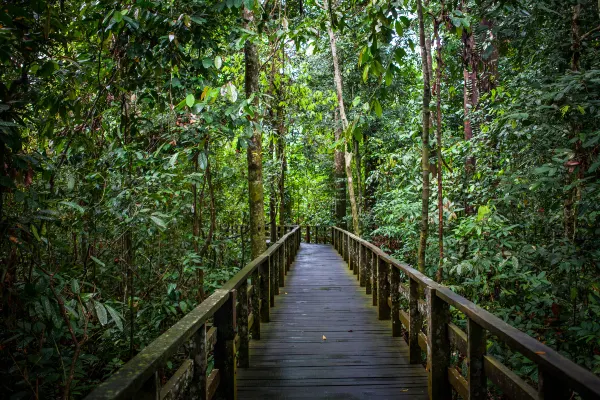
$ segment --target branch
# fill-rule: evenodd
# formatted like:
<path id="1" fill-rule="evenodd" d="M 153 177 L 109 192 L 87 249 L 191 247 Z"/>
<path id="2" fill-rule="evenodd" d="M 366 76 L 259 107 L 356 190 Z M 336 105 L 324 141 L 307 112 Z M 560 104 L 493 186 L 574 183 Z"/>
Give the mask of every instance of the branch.
<path id="1" fill-rule="evenodd" d="M 586 33 L 580 37 L 580 41 L 584 41 L 585 40 L 594 33 L 600 31 L 600 25 L 599 25 Z"/>

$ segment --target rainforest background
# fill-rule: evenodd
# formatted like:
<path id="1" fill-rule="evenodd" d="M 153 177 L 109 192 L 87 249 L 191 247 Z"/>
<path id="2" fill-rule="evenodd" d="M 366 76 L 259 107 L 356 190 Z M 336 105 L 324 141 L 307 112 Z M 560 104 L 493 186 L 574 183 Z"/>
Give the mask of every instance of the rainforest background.
<path id="1" fill-rule="evenodd" d="M 1 271 L 0 376 L 3 393 L 11 399 L 83 397 L 265 248 L 265 225 L 304 224 L 345 226 L 585 367 L 600 375 L 600 158 L 600 2 L 593 0 L 342 0 L 335 2 L 312 0 L 136 0 L 121 2 L 102 0 L 5 0 L 0 7 L 0 248 Z M 537 368 L 519 353 L 489 348 L 528 381 L 537 381 Z"/>

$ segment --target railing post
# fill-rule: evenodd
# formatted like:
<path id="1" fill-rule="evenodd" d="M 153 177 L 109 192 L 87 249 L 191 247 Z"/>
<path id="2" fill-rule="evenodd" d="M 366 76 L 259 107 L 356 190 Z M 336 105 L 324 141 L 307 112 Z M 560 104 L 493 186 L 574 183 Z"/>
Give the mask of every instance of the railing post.
<path id="1" fill-rule="evenodd" d="M 353 239 L 351 239 L 350 246 L 351 269 L 353 272 L 353 274 L 356 274 L 356 262 L 355 251 L 356 241 Z"/>
<path id="2" fill-rule="evenodd" d="M 308 224 L 306 227 L 306 243 L 311 243 L 311 238 L 310 227 Z"/>
<path id="3" fill-rule="evenodd" d="M 359 243 L 358 240 L 353 240 L 352 245 L 352 251 L 353 259 L 352 266 L 353 274 L 357 276 L 357 280 L 358 278 L 359 269 L 358 260 L 358 253 L 357 255 L 358 247 Z"/>
<path id="4" fill-rule="evenodd" d="M 279 287 L 284 287 L 285 285 L 285 273 L 286 257 L 286 253 L 285 242 L 281 244 L 280 249 L 280 263 L 278 264 L 279 268 L 278 269 L 279 277 L 278 281 Z M 280 294 L 279 290 L 276 294 Z"/>
<path id="5" fill-rule="evenodd" d="M 348 234 L 348 245 L 347 243 L 348 251 L 348 258 L 347 263 L 350 270 L 353 270 L 353 247 L 352 249 L 353 244 L 353 240 Z"/>
<path id="6" fill-rule="evenodd" d="M 409 280 L 409 341 L 408 339 L 409 347 L 409 362 L 412 364 L 421 364 L 421 350 L 419 346 L 418 339 L 422 324 L 421 317 L 418 308 L 419 290 L 419 286 L 417 281 L 410 277 Z"/>
<path id="7" fill-rule="evenodd" d="M 365 256 L 365 280 L 366 294 L 371 294 L 372 292 L 372 262 L 373 252 L 370 248 L 369 250 Z"/>
<path id="8" fill-rule="evenodd" d="M 267 262 L 261 264 L 258 270 L 259 274 L 259 282 L 260 288 L 259 293 L 260 299 L 259 303 L 260 313 L 260 321 L 266 323 L 270 322 L 270 308 L 272 281 L 271 275 L 273 268 L 273 264 L 276 257 L 276 251 L 268 257 Z M 255 321 L 257 319 L 255 315 Z"/>
<path id="9" fill-rule="evenodd" d="M 160 382 L 157 370 L 144 384 L 141 388 L 136 395 L 136 399 L 147 400 L 159 400 L 160 396 Z"/>
<path id="10" fill-rule="evenodd" d="M 401 325 L 402 326 L 399 316 L 400 308 L 400 295 L 399 290 L 400 278 L 400 274 L 399 269 L 393 266 L 390 266 L 390 287 L 391 307 L 392 333 L 392 337 L 400 337 L 402 333 Z"/>
<path id="11" fill-rule="evenodd" d="M 486 333 L 482 327 L 469 318 L 467 322 L 467 361 L 468 369 L 467 376 L 469 395 L 469 400 L 485 400 L 487 397 L 487 380 L 484 369 L 484 357 L 486 353 L 487 344 Z"/>
<path id="12" fill-rule="evenodd" d="M 448 378 L 448 372 L 450 349 L 448 335 L 449 309 L 449 305 L 436 295 L 436 290 L 431 287 L 426 287 L 426 294 L 428 310 L 427 331 L 427 355 L 429 371 L 428 385 L 430 400 L 452 399 L 452 394 L 451 387 Z"/>
<path id="13" fill-rule="evenodd" d="M 365 287 L 366 283 L 365 274 L 366 276 L 366 256 L 367 248 L 363 244 L 359 244 L 359 283 L 360 287 Z"/>
<path id="14" fill-rule="evenodd" d="M 207 368 L 207 355 L 206 332 L 206 324 L 203 324 L 193 337 L 194 345 L 193 359 L 195 364 L 194 371 L 190 385 L 190 390 L 191 398 L 196 398 L 200 400 L 206 400 L 207 396 L 207 378 L 206 374 Z"/>
<path id="15" fill-rule="evenodd" d="M 248 284 L 246 279 L 240 285 L 237 292 L 237 298 L 239 306 L 239 313 L 237 316 L 237 333 L 239 338 L 238 359 L 239 367 L 246 368 L 249 366 L 249 347 L 248 324 L 249 313 L 248 306 L 248 296 L 247 294 Z"/>
<path id="16" fill-rule="evenodd" d="M 378 287 L 377 268 L 378 257 L 375 252 L 372 252 L 371 263 L 371 268 L 372 290 L 372 305 L 377 307 L 378 295 L 377 291 Z"/>
<path id="17" fill-rule="evenodd" d="M 390 308 L 388 302 L 388 298 L 390 293 L 388 280 L 389 264 L 382 258 L 378 256 L 378 320 L 386 320 L 390 319 Z"/>
<path id="18" fill-rule="evenodd" d="M 236 380 L 236 352 L 235 345 L 236 323 L 235 308 L 237 293 L 233 289 L 229 294 L 229 299 L 214 313 L 214 323 L 217 329 L 217 341 L 214 347 L 214 367 L 219 370 L 220 382 L 217 390 L 218 398 L 232 399 L 236 399 L 237 395 Z"/>
<path id="19" fill-rule="evenodd" d="M 279 295 L 279 277 L 280 259 L 281 245 L 276 250 L 274 256 L 270 265 L 270 291 L 269 295 L 270 303 L 270 307 L 273 307 L 275 304 L 275 295 Z"/>
<path id="20" fill-rule="evenodd" d="M 289 272 L 292 261 L 292 250 L 291 245 L 290 247 L 291 242 L 288 237 L 288 239 L 285 240 L 286 254 L 286 264 L 285 269 L 286 275 L 288 271 Z"/>
<path id="21" fill-rule="evenodd" d="M 548 372 L 544 370 L 541 366 L 538 366 L 538 392 L 539 400 L 562 400 L 571 398 L 569 388 L 564 385 L 561 381 Z"/>

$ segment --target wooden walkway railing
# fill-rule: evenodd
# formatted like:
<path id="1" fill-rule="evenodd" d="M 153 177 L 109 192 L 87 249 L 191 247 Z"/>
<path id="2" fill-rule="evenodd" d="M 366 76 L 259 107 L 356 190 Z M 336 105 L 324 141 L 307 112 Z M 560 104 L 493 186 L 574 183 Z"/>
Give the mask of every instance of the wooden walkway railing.
<path id="1" fill-rule="evenodd" d="M 248 348 L 250 337 L 254 340 L 260 339 L 260 322 L 269 322 L 269 308 L 274 305 L 275 295 L 279 294 L 279 287 L 284 285 L 285 276 L 297 252 L 301 240 L 300 227 L 289 227 L 289 232 L 241 270 L 221 288 L 216 291 L 166 332 L 145 348 L 141 352 L 90 394 L 86 399 L 172 399 L 185 397 L 196 399 L 210 399 L 214 397 L 232 399 L 236 397 L 236 368 L 249 366 Z M 160 381 L 159 371 L 170 360 L 179 356 L 183 361 L 175 373 L 163 386 Z M 208 357 L 211 352 L 214 360 L 214 368 L 208 374 Z"/>
<path id="2" fill-rule="evenodd" d="M 488 395 L 487 384 L 488 380 L 500 389 L 507 399 L 573 399 L 572 390 L 585 399 L 600 399 L 600 379 L 596 376 L 548 347 L 447 288 L 435 282 L 411 267 L 391 257 L 372 244 L 342 229 L 332 228 L 334 246 L 347 262 L 368 294 L 373 295 L 373 305 L 377 306 L 379 319 L 392 319 L 392 336 L 401 336 L 403 328 L 407 334 L 411 363 L 423 363 L 422 356 L 426 353 L 426 364 L 429 377 L 429 399 L 452 399 L 452 388 L 464 399 L 485 399 Z M 537 365 L 539 381 L 537 390 L 520 378 L 497 359 L 486 353 L 488 334 L 514 351 L 519 352 Z M 466 332 L 451 322 L 450 307 L 463 314 L 467 322 Z M 466 358 L 467 368 L 466 379 L 451 362 L 452 354 Z M 401 296 L 406 300 L 407 310 L 401 309 Z"/>
<path id="3" fill-rule="evenodd" d="M 313 226 L 304 228 L 304 239 L 300 227 L 285 227 L 288 232 L 265 252 L 242 269 L 235 276 L 141 352 L 89 395 L 87 399 L 123 399 L 236 398 L 236 367 L 249 367 L 249 340 L 260 340 L 260 322 L 270 322 L 270 310 L 281 287 L 285 286 L 285 275 L 296 255 L 302 239 L 309 243 L 331 243 L 347 262 L 367 294 L 371 294 L 380 319 L 392 321 L 392 336 L 405 336 L 408 342 L 410 363 L 427 365 L 430 399 L 451 399 L 454 391 L 464 399 L 483 399 L 488 397 L 487 382 L 492 382 L 508 399 L 574 399 L 573 392 L 586 399 L 600 399 L 600 379 L 546 346 L 405 264 L 394 259 L 372 244 L 342 229 L 334 227 Z M 539 377 L 538 389 L 534 388 L 487 352 L 487 334 L 538 365 Z M 179 359 L 177 372 L 162 386 L 159 373 L 169 360 Z M 454 313 L 461 313 L 466 321 L 466 332 L 451 322 L 451 306 Z M 467 364 L 466 378 L 452 363 L 453 359 L 465 359 Z M 208 361 L 211 354 L 214 366 L 209 372 Z"/>

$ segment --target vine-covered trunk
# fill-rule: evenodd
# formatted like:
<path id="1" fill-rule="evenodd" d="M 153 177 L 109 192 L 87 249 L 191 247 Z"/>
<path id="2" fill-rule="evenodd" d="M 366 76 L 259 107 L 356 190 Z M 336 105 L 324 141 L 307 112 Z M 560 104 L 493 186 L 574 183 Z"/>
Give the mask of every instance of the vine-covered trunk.
<path id="1" fill-rule="evenodd" d="M 330 22 L 328 25 L 328 30 L 334 70 L 334 80 L 336 88 L 339 111 L 341 121 L 344 134 L 347 134 L 349 124 L 346 116 L 343 98 L 343 91 L 342 78 L 337 53 L 337 48 L 336 39 Z M 353 155 L 349 150 L 348 137 L 345 142 L 345 170 L 348 183 L 348 195 L 351 207 L 353 224 L 353 230 L 356 235 L 360 235 L 358 207 L 354 190 L 352 170 L 352 161 Z"/>
<path id="2" fill-rule="evenodd" d="M 250 228 L 251 255 L 253 260 L 266 249 L 266 245 L 264 235 L 264 197 L 262 165 L 262 136 L 260 131 L 257 126 L 258 122 L 255 117 L 251 122 L 253 125 L 253 134 L 249 141 L 247 151 L 248 175 L 248 194 L 249 198 Z M 255 93 L 254 101 L 256 106 L 258 103 L 259 77 L 259 71 L 260 67 L 258 57 L 257 46 L 247 39 L 244 47 L 245 65 L 245 94 L 248 99 Z M 250 30 L 250 25 L 253 18 L 253 12 L 244 7 L 243 14 L 243 27 Z"/>
<path id="3" fill-rule="evenodd" d="M 430 119 L 430 110 L 429 105 L 431 98 L 430 81 L 428 60 L 424 22 L 423 9 L 421 0 L 417 0 L 417 4 L 419 24 L 419 32 L 423 74 L 423 78 L 422 131 L 422 207 L 421 216 L 420 237 L 418 253 L 418 268 L 420 272 L 425 272 L 425 257 L 428 234 L 428 214 L 430 189 L 429 186 L 429 175 L 430 171 L 429 164 L 429 141 Z"/>

